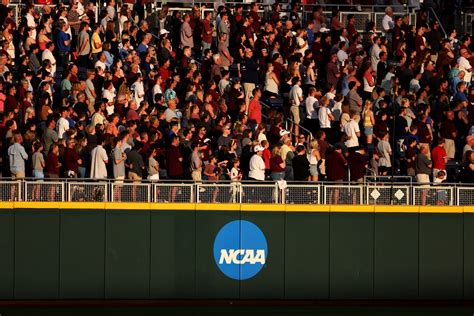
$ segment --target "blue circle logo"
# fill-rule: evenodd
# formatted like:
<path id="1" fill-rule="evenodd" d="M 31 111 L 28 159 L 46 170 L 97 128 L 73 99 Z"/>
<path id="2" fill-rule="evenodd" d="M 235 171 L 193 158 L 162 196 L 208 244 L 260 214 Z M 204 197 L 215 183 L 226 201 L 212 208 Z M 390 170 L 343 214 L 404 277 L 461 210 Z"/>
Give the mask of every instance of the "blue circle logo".
<path id="1" fill-rule="evenodd" d="M 236 220 L 226 224 L 221 228 L 216 237 L 214 243 L 214 258 L 216 263 L 219 268 L 226 276 L 235 280 L 246 280 L 256 276 L 266 263 L 268 250 L 267 243 L 265 236 L 258 226 L 249 221 L 241 220 Z"/>

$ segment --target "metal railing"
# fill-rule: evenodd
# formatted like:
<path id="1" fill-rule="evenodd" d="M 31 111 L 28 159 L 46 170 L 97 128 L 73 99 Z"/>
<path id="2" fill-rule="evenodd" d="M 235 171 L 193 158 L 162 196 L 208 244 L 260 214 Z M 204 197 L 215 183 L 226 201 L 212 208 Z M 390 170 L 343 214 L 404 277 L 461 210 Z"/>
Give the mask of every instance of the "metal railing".
<path id="1" fill-rule="evenodd" d="M 466 186 L 458 184 L 426 184 L 390 182 L 338 183 L 251 182 L 201 182 L 197 183 L 186 181 L 134 182 L 129 181 L 103 180 L 98 181 L 90 180 L 70 179 L 47 181 L 47 179 L 38 181 L 28 179 L 24 180 L 2 179 L 0 183 L 0 202 L 15 202 L 19 201 L 34 202 L 126 202 L 149 203 L 181 203 L 256 204 L 333 205 L 412 205 L 421 206 L 425 205 L 436 206 L 474 206 L 474 186 Z"/>

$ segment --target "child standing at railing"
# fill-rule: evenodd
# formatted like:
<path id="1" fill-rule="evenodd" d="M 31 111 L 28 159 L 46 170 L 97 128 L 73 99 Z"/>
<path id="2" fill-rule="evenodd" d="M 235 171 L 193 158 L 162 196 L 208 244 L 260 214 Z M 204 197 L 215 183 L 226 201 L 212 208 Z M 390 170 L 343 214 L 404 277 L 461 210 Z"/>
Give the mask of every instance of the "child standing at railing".
<path id="1" fill-rule="evenodd" d="M 43 154 L 42 155 L 43 146 L 41 142 L 35 142 L 33 146 L 34 152 L 32 156 L 33 175 L 36 180 L 37 178 L 37 181 L 44 181 L 41 179 L 44 179 L 44 174 L 45 162 Z M 33 189 L 32 195 L 32 199 L 35 201 L 39 201 L 40 199 L 40 185 L 35 185 Z"/>
<path id="2" fill-rule="evenodd" d="M 239 185 L 242 179 L 242 174 L 239 168 L 240 164 L 240 161 L 237 157 L 233 162 L 233 166 L 230 173 L 231 185 L 232 183 L 231 192 L 232 199 L 231 202 L 233 203 L 237 203 L 237 197 L 239 189 Z"/>

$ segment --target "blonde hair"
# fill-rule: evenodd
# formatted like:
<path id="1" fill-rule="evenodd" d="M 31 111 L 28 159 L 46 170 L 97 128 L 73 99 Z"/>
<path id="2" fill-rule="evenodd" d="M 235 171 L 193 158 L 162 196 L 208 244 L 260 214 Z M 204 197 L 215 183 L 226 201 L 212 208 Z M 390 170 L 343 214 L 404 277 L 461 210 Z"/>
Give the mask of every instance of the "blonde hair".
<path id="1" fill-rule="evenodd" d="M 281 147 L 278 145 L 277 145 L 273 147 L 271 154 L 272 157 L 276 157 L 276 156 L 280 155 Z"/>

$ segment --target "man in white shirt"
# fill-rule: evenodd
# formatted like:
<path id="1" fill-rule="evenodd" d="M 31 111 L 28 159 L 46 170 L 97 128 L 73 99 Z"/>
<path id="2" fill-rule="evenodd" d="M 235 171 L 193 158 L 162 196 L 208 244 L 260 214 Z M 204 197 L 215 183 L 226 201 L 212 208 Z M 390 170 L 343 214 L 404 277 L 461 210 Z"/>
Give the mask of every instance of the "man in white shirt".
<path id="1" fill-rule="evenodd" d="M 299 135 L 300 113 L 299 107 L 301 103 L 304 99 L 303 98 L 303 92 L 301 88 L 301 80 L 297 77 L 292 78 L 292 87 L 289 93 L 290 109 L 291 117 L 294 123 L 293 126 L 293 132 L 295 135 Z"/>
<path id="2" fill-rule="evenodd" d="M 37 33 L 36 30 L 37 24 L 36 24 L 34 16 L 33 17 L 34 11 L 34 7 L 35 6 L 31 5 L 27 7 L 27 14 L 25 15 L 26 23 L 27 21 L 27 26 L 31 28 L 32 30 L 32 38 L 36 38 Z"/>
<path id="3" fill-rule="evenodd" d="M 263 155 L 264 148 L 262 146 L 258 145 L 254 148 L 255 153 L 250 160 L 249 169 L 249 177 L 251 180 L 264 181 L 265 179 L 265 164 L 262 157 Z"/>
<path id="4" fill-rule="evenodd" d="M 55 47 L 53 42 L 48 42 L 46 45 L 46 49 L 43 51 L 42 56 L 42 61 L 43 61 L 47 59 L 51 61 L 52 68 L 51 72 L 51 76 L 54 78 L 56 71 L 56 60 L 53 54 Z"/>
<path id="5" fill-rule="evenodd" d="M 360 136 L 360 131 L 359 126 L 357 122 L 357 117 L 358 115 L 356 111 L 352 110 L 350 110 L 350 120 L 344 127 L 344 131 L 347 137 L 345 144 L 349 151 L 354 151 L 358 148 L 359 144 L 358 136 L 359 138 Z"/>
<path id="6" fill-rule="evenodd" d="M 339 51 L 337 52 L 337 56 L 339 65 L 343 67 L 348 59 L 349 57 L 347 53 L 348 47 L 347 47 L 345 42 L 340 42 L 339 45 Z"/>
<path id="7" fill-rule="evenodd" d="M 329 102 L 326 97 L 322 97 L 319 103 L 319 106 L 320 104 L 318 115 L 319 122 L 321 130 L 323 130 L 330 140 L 333 141 L 335 137 L 331 127 L 331 123 L 334 119 L 334 117 L 330 109 L 328 108 Z"/>
<path id="8" fill-rule="evenodd" d="M 315 87 L 311 87 L 308 91 L 308 96 L 305 100 L 305 106 L 307 115 L 306 118 L 306 125 L 314 135 L 316 135 L 318 119 L 319 102 L 316 96 L 318 92 L 316 88 Z M 319 94 L 321 94 L 320 91 Z"/>
<path id="9" fill-rule="evenodd" d="M 59 139 L 64 139 L 65 134 L 66 132 L 69 128 L 69 122 L 67 119 L 67 118 L 69 114 L 69 109 L 67 108 L 62 108 L 61 111 L 61 116 L 57 122 L 56 127 Z"/>
<path id="10" fill-rule="evenodd" d="M 466 48 L 462 48 L 460 51 L 460 56 L 458 59 L 459 69 L 460 71 L 464 71 L 465 73 L 464 81 L 469 85 L 470 85 L 472 77 L 472 67 L 468 59 L 469 57 L 469 53 Z"/>
<path id="11" fill-rule="evenodd" d="M 100 135 L 97 141 L 98 145 L 92 150 L 91 155 L 91 179 L 107 179 L 107 170 L 106 165 L 108 162 L 108 157 L 106 152 L 103 147 L 104 143 L 104 138 Z"/>
<path id="12" fill-rule="evenodd" d="M 376 36 L 374 38 L 374 43 L 372 47 L 370 52 L 371 58 L 371 63 L 373 71 L 377 71 L 377 66 L 380 59 L 380 57 L 379 56 L 381 51 L 382 51 L 380 47 L 381 41 L 380 37 Z"/>
<path id="13" fill-rule="evenodd" d="M 144 99 L 145 94 L 143 81 L 142 80 L 142 76 L 141 74 L 137 74 L 136 81 L 132 84 L 131 88 L 134 93 L 133 92 L 134 99 L 137 104 L 141 104 L 141 103 Z"/>
<path id="14" fill-rule="evenodd" d="M 392 30 L 394 27 L 393 14 L 393 10 L 390 6 L 385 9 L 385 16 L 383 17 L 382 24 L 382 36 L 385 36 L 391 43 L 392 37 Z"/>
<path id="15" fill-rule="evenodd" d="M 102 53 L 99 58 L 95 64 L 94 68 L 100 67 L 102 70 L 106 70 L 107 68 L 105 63 L 106 57 L 107 56 L 103 53 Z"/>

